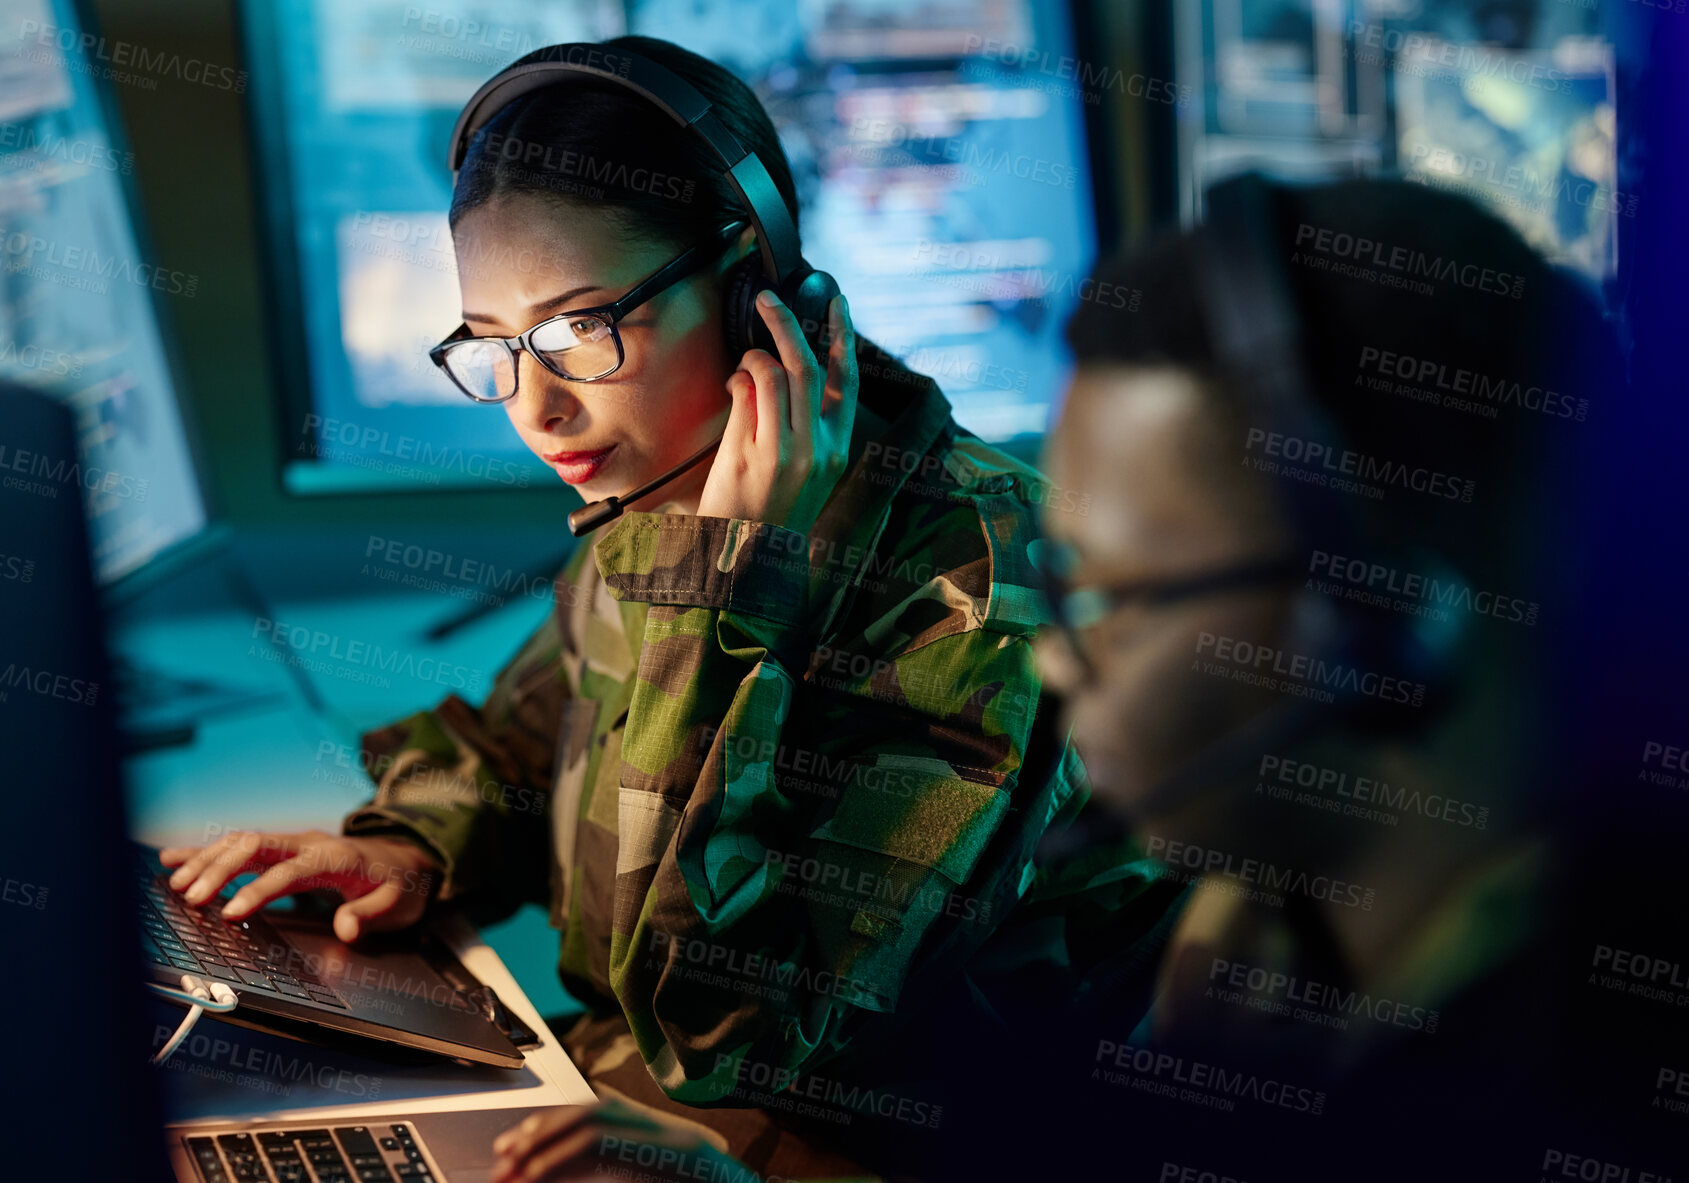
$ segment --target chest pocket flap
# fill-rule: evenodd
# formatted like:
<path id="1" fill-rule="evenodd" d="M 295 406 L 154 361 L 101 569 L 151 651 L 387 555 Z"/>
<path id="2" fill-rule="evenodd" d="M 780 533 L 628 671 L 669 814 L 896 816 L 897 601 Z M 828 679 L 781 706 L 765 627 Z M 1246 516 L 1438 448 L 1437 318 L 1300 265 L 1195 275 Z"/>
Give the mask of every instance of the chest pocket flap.
<path id="1" fill-rule="evenodd" d="M 1003 787 L 962 779 L 944 760 L 888 754 L 853 763 L 837 809 L 813 837 L 901 859 L 935 870 L 956 885 L 963 883 L 1007 811 L 1010 796 Z"/>

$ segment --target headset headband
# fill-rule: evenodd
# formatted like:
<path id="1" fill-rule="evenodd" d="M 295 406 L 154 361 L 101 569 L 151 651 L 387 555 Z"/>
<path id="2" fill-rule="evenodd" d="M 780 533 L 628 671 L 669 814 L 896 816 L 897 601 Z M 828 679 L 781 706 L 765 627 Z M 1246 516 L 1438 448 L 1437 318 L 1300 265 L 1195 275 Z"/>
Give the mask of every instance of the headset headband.
<path id="1" fill-rule="evenodd" d="M 640 95 L 681 125 L 699 135 L 720 161 L 730 183 L 745 205 L 757 233 L 764 270 L 778 285 L 809 267 L 802 260 L 797 232 L 783 198 L 757 154 L 746 150 L 713 111 L 711 103 L 684 79 L 651 59 L 627 51 L 591 43 L 563 43 L 533 51 L 482 85 L 465 105 L 454 126 L 448 162 L 455 182 L 474 135 L 509 103 L 530 92 L 555 84 L 566 76 L 587 77 L 615 84 Z"/>
<path id="2" fill-rule="evenodd" d="M 1306 356 L 1304 321 L 1287 263 L 1287 248 L 1280 222 L 1279 188 L 1254 172 L 1219 183 L 1207 191 L 1207 217 L 1199 237 L 1198 263 L 1205 327 L 1220 367 L 1242 391 L 1255 427 L 1312 445 L 1341 448 L 1345 435 L 1319 402 Z M 1305 546 L 1343 554 L 1379 553 L 1379 545 L 1369 541 L 1360 498 L 1345 498 L 1318 483 L 1281 479 L 1279 493 L 1290 525 Z M 1427 684 L 1440 681 L 1461 629 L 1457 617 L 1442 623 L 1428 615 L 1383 631 L 1394 636 L 1385 658 L 1399 671 L 1416 671 Z M 1417 558 L 1416 563 L 1442 562 L 1433 556 Z"/>
<path id="3" fill-rule="evenodd" d="M 1213 186 L 1206 194 L 1207 214 L 1198 245 L 1205 325 L 1218 362 L 1225 371 L 1249 389 L 1252 403 L 1278 421 L 1273 426 L 1290 426 L 1297 419 L 1317 418 L 1308 403 L 1308 384 L 1303 363 L 1303 338 L 1296 300 L 1277 254 L 1272 189 L 1258 173 L 1247 173 Z"/>
<path id="4" fill-rule="evenodd" d="M 1196 247 L 1205 328 L 1220 367 L 1243 392 L 1255 427 L 1309 443 L 1334 444 L 1343 437 L 1316 401 L 1306 365 L 1301 317 L 1279 243 L 1274 188 L 1259 173 L 1247 173 L 1216 184 L 1206 193 L 1207 213 Z M 1281 493 L 1293 527 L 1311 545 L 1331 547 L 1360 536 L 1352 512 L 1326 489 L 1293 480 Z"/>

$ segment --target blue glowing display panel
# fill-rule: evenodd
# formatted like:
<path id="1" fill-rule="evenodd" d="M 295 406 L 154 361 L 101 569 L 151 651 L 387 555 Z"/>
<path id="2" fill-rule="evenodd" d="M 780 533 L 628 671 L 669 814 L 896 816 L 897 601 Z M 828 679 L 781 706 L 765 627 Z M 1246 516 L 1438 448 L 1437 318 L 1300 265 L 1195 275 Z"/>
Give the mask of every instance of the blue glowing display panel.
<path id="1" fill-rule="evenodd" d="M 102 86 L 111 80 L 146 86 L 152 74 L 120 72 L 89 54 L 76 8 L 67 1 L 19 0 L 0 36 L 0 378 L 47 390 L 73 407 L 77 413 L 79 459 L 74 469 L 8 450 L 0 455 L 0 472 L 13 513 L 31 497 L 82 497 L 90 522 L 96 574 L 103 584 L 121 580 L 163 554 L 201 537 L 208 520 L 160 318 L 160 304 L 198 297 L 198 278 L 151 254 L 138 230 L 129 191 L 136 162 L 123 144 Z M 155 73 L 170 70 L 163 58 L 147 63 Z"/>

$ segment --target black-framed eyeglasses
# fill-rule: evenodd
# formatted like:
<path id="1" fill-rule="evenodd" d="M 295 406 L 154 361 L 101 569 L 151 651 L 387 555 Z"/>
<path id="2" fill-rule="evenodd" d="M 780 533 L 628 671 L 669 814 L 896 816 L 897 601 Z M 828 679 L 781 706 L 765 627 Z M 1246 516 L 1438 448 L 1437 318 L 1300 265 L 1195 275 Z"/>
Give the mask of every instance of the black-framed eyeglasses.
<path id="1" fill-rule="evenodd" d="M 554 314 L 513 337 L 473 336 L 466 323 L 429 351 L 429 358 L 471 399 L 479 403 L 503 403 L 518 393 L 518 354 L 525 350 L 554 375 L 571 381 L 590 382 L 607 378 L 623 365 L 625 353 L 617 325 L 633 310 L 693 274 L 720 255 L 747 224 L 741 221 L 724 226 L 711 241 L 688 248 L 613 303 Z"/>
<path id="2" fill-rule="evenodd" d="M 1069 581 L 1079 557 L 1069 545 L 1043 538 L 1032 556 L 1054 625 L 1086 678 L 1094 680 L 1097 672 L 1082 636 L 1124 605 L 1153 607 L 1249 587 L 1277 585 L 1297 581 L 1304 572 L 1304 561 L 1293 554 L 1244 559 L 1186 575 L 1124 582 L 1110 586 L 1074 587 Z"/>

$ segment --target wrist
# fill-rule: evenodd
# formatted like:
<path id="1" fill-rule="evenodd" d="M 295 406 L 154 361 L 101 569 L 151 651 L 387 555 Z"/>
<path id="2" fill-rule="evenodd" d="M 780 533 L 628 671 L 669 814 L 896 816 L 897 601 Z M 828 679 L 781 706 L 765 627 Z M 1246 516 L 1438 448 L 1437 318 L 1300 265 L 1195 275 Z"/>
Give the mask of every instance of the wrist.
<path id="1" fill-rule="evenodd" d="M 430 895 L 443 877 L 445 868 L 436 854 L 420 837 L 396 831 L 389 833 L 360 835 L 354 840 L 364 844 L 364 863 L 374 871 L 384 867 L 401 871 L 429 875 L 432 885 Z"/>

